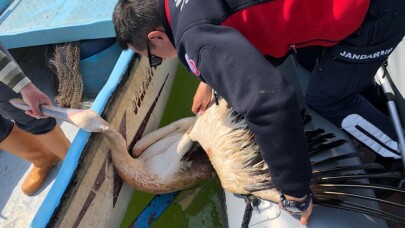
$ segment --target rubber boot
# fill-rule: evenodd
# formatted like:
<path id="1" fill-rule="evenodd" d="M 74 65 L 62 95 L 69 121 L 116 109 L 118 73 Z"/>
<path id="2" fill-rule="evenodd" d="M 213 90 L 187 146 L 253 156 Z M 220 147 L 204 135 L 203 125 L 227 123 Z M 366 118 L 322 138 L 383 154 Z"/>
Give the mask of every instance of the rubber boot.
<path id="1" fill-rule="evenodd" d="M 40 142 L 62 161 L 65 157 L 68 149 L 70 146 L 70 142 L 66 137 L 64 133 L 58 124 L 57 124 L 53 130 L 45 134 L 37 135 L 34 136 L 38 139 L 39 143 Z"/>
<path id="2" fill-rule="evenodd" d="M 0 148 L 17 156 L 32 163 L 32 168 L 30 172 L 27 176 L 23 183 L 21 188 L 23 192 L 27 195 L 31 195 L 37 191 L 43 184 L 48 176 L 49 172 L 53 165 L 59 161 L 59 158 L 48 150 L 42 143 L 37 140 L 37 137 L 27 132 L 26 132 L 14 125 L 12 130 L 8 136 L 0 143 Z"/>

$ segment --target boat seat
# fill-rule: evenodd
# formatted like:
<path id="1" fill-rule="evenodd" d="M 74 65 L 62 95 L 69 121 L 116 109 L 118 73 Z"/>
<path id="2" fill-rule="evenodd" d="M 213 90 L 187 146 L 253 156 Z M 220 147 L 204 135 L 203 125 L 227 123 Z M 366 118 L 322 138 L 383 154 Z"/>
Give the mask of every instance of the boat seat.
<path id="1" fill-rule="evenodd" d="M 106 0 L 100 1 L 84 0 L 76 1 L 68 0 L 13 0 L 15 1 L 6 0 L 4 5 L 2 0 L 0 6 L 0 40 L 7 49 L 14 48 L 66 42 L 79 40 L 105 38 L 115 36 L 112 20 L 112 12 L 117 1 L 115 0 Z M 5 10 L 1 11 L 2 7 Z"/>

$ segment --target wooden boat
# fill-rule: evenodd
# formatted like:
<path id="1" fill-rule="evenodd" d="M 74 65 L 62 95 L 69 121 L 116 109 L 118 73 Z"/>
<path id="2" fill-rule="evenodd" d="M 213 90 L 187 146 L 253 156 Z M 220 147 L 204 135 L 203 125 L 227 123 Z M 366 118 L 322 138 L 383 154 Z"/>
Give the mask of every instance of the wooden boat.
<path id="1" fill-rule="evenodd" d="M 4 152 L 0 152 L 0 168 L 2 175 L 1 188 L 1 206 L 0 227 L 41 227 L 50 226 L 73 227 L 82 226 L 117 227 L 121 222 L 133 192 L 118 176 L 111 164 L 111 156 L 104 140 L 99 136 L 82 131 L 67 123 L 63 122 L 61 126 L 72 143 L 65 160 L 52 171 L 50 179 L 33 197 L 24 196 L 20 190 L 21 181 L 28 171 L 29 163 L 16 158 Z M 168 60 L 156 69 L 150 69 L 147 60 L 129 51 L 121 52 L 116 43 L 101 52 L 81 61 L 81 68 L 87 72 L 82 72 L 84 83 L 85 93 L 97 89 L 99 83 L 103 84 L 95 98 L 87 99 L 85 104 L 91 104 L 91 109 L 102 115 L 117 129 L 122 133 L 130 146 L 145 133 L 158 127 L 173 81 L 178 62 L 176 59 Z M 1 8 L 0 41 L 18 60 L 43 58 L 45 45 L 82 40 L 96 40 L 115 37 L 111 21 L 111 14 L 116 1 L 110 0 L 101 2 L 60 0 L 58 1 L 10 1 Z M 90 78 L 90 83 L 86 84 L 86 76 L 93 77 L 91 70 L 96 70 L 99 78 Z M 24 69 L 24 62 L 19 62 Z M 53 74 L 48 70 L 47 75 Z"/>
<path id="2" fill-rule="evenodd" d="M 4 179 L 7 184 L 0 184 L 0 191 L 6 190 L 6 194 L 2 194 L 0 204 L 3 208 L 0 217 L 0 226 L 63 227 L 117 227 L 121 222 L 133 192 L 118 176 L 112 165 L 108 147 L 100 135 L 92 135 L 62 122 L 64 129 L 72 143 L 64 163 L 59 165 L 51 176 L 51 181 L 46 184 L 40 193 L 31 198 L 16 193 L 20 191 L 18 184 L 29 164 L 14 160 L 11 166 L 3 166 L 3 156 L 7 154 L 0 151 L 0 166 L 14 173 L 17 178 Z M 177 60 L 168 61 L 154 70 L 150 70 L 146 60 L 130 52 L 121 52 L 115 61 L 115 66 L 91 107 L 111 123 L 127 140 L 131 147 L 142 135 L 157 128 L 165 106 L 173 81 Z M 87 39 L 96 39 L 114 36 L 111 23 L 110 14 L 116 1 L 112 0 L 103 1 L 101 6 L 89 0 L 82 1 L 54 0 L 32 0 L 28 2 L 8 0 L 7 4 L 0 5 L 3 9 L 0 19 L 0 41 L 8 48 L 14 49 L 27 48 L 33 46 Z M 331 227 L 354 226 L 387 227 L 386 221 L 379 219 L 373 219 L 357 213 L 317 207 L 311 222 L 310 227 Z M 251 227 L 276 226 L 299 226 L 296 219 L 281 210 L 273 203 L 262 201 L 259 211 L 254 211 L 250 223 Z M 174 193 L 155 196 L 142 212 L 136 215 L 137 218 L 131 226 L 138 227 L 148 227 L 153 223 L 178 194 Z M 240 196 L 225 192 L 221 202 L 226 210 L 225 220 L 229 227 L 240 227 L 246 204 Z M 400 113 L 404 118 L 405 108 L 405 84 L 400 75 L 405 75 L 405 70 L 399 62 L 391 61 L 390 71 L 401 95 L 397 96 Z M 306 77 L 296 77 L 305 73 L 290 60 L 280 68 L 296 87 L 304 91 Z M 310 113 L 315 120 L 312 127 L 321 127 L 329 130 L 343 138 L 347 138 L 344 134 L 315 113 Z M 21 30 L 11 23 L 23 12 L 22 8 L 37 13 L 34 17 L 25 17 L 21 23 L 25 29 Z M 38 14 L 47 22 L 34 21 Z M 72 23 L 71 18 L 82 18 L 78 22 Z M 353 144 L 347 144 L 348 149 L 353 149 Z M 10 204 L 15 204 L 9 209 L 3 209 Z M 397 49 L 405 54 L 403 46 Z M 10 210 L 16 217 L 10 217 Z M 358 159 L 348 161 L 358 163 Z M 369 207 L 379 207 L 375 203 Z M 393 58 L 398 59 L 395 52 Z M 300 94 L 301 102 L 304 97 Z"/>

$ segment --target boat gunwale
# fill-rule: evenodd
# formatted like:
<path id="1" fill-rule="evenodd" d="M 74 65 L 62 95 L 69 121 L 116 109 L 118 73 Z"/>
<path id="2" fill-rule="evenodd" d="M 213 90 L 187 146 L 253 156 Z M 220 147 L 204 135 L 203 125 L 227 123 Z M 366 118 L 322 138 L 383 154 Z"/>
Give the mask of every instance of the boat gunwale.
<path id="1" fill-rule="evenodd" d="M 29 227 L 45 227 L 50 223 L 53 216 L 59 207 L 65 193 L 68 189 L 69 185 L 73 179 L 77 167 L 85 147 L 90 137 L 91 133 L 85 131 L 80 128 L 72 143 L 67 153 L 66 157 L 56 178 L 49 192 L 45 198 L 33 219 Z M 130 51 L 123 51 L 118 59 L 114 68 L 108 80 L 101 90 L 92 104 L 91 109 L 100 115 L 103 113 L 111 96 L 119 85 L 122 78 L 128 70 L 134 57 L 134 52 Z"/>

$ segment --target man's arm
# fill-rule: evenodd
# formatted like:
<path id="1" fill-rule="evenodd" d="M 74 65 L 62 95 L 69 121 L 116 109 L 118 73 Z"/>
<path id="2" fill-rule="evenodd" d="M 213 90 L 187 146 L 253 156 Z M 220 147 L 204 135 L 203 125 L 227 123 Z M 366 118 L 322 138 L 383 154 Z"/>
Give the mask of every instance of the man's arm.
<path id="1" fill-rule="evenodd" d="M 244 115 L 250 130 L 254 134 L 264 159 L 269 167 L 273 182 L 280 191 L 289 197 L 302 198 L 308 194 L 311 177 L 311 169 L 305 135 L 295 90 L 282 76 L 279 71 L 272 66 L 253 45 L 249 42 L 238 32 L 232 28 L 213 25 L 199 25 L 188 30 L 181 39 L 178 46 L 179 56 L 187 54 L 188 60 L 182 59 L 183 62 L 193 61 L 204 80 L 216 91 L 239 113 Z"/>
<path id="2" fill-rule="evenodd" d="M 13 61 L 2 51 L 0 49 L 0 81 L 5 84 L 17 93 L 21 93 L 23 98 L 26 103 L 30 106 L 31 110 L 26 111 L 27 114 L 32 116 L 38 118 L 44 117 L 41 112 L 39 106 L 42 104 L 51 105 L 52 103 L 49 97 L 39 90 L 22 71 L 20 67 Z"/>

